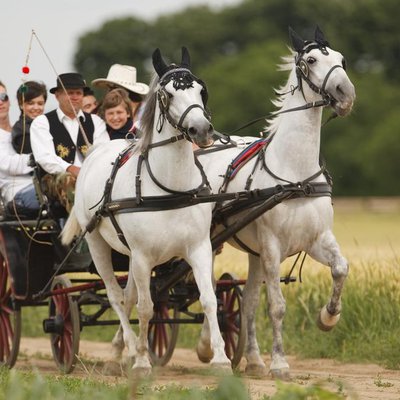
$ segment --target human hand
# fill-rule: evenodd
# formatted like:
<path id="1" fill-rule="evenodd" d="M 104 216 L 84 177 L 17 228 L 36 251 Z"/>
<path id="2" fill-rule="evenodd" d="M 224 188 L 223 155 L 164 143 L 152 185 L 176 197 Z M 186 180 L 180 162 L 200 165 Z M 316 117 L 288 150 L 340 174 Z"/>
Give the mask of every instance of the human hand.
<path id="1" fill-rule="evenodd" d="M 80 167 L 74 166 L 76 165 L 72 165 L 68 167 L 66 171 L 73 175 L 73 176 L 77 177 L 80 171 Z"/>

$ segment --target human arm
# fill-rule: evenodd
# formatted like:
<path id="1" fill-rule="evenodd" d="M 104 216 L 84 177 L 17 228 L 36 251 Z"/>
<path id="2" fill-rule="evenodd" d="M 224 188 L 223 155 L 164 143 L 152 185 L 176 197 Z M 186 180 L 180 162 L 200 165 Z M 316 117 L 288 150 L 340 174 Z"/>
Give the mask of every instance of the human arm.
<path id="1" fill-rule="evenodd" d="M 47 172 L 51 174 L 64 173 L 71 164 L 65 161 L 55 153 L 53 138 L 50 132 L 48 119 L 44 114 L 34 119 L 32 123 L 30 131 L 31 141 L 31 145 L 34 157 L 37 163 Z"/>
<path id="2" fill-rule="evenodd" d="M 10 176 L 25 175 L 30 173 L 32 169 L 28 164 L 30 155 L 26 154 L 20 154 L 16 153 L 11 144 L 11 133 L 3 131 L 0 134 L 0 171 L 5 174 Z"/>
<path id="3" fill-rule="evenodd" d="M 110 138 L 108 133 L 106 129 L 106 125 L 104 121 L 99 117 L 96 115 L 92 115 L 93 125 L 94 123 L 93 144 L 95 145 L 100 143 L 109 142 Z"/>

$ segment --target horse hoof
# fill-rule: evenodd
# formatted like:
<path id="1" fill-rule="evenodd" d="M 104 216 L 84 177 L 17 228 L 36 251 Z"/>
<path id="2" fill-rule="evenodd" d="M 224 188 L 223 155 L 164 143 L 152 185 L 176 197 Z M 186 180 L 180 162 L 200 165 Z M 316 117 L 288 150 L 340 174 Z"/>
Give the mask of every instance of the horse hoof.
<path id="1" fill-rule="evenodd" d="M 121 363 L 124 370 L 127 371 L 130 369 L 131 369 L 135 362 L 135 357 L 129 356 L 127 356 L 122 359 Z"/>
<path id="2" fill-rule="evenodd" d="M 222 362 L 220 363 L 213 363 L 212 361 L 211 366 L 212 370 L 215 375 L 220 376 L 229 376 L 233 374 L 232 369 L 231 363 Z"/>
<path id="3" fill-rule="evenodd" d="M 201 362 L 206 363 L 210 363 L 213 357 L 213 353 L 210 345 L 205 345 L 200 342 L 199 342 L 196 348 L 196 352 L 198 357 Z"/>
<path id="4" fill-rule="evenodd" d="M 263 378 L 267 376 L 268 376 L 268 370 L 265 365 L 255 364 L 248 364 L 245 369 L 245 374 L 248 376 Z"/>
<path id="5" fill-rule="evenodd" d="M 326 332 L 332 330 L 333 328 L 338 322 L 340 318 L 340 313 L 336 315 L 333 315 L 329 313 L 326 306 L 324 306 L 321 310 L 318 316 L 317 321 L 317 325 L 319 329 Z"/>
<path id="6" fill-rule="evenodd" d="M 122 376 L 123 374 L 123 369 L 122 365 L 118 362 L 114 361 L 109 361 L 105 362 L 103 367 L 102 370 L 102 374 L 106 376 Z"/>
<path id="7" fill-rule="evenodd" d="M 289 368 L 284 368 L 280 369 L 274 369 L 270 370 L 270 372 L 272 376 L 273 379 L 284 381 L 291 381 L 291 378 Z"/>
<path id="8" fill-rule="evenodd" d="M 144 379 L 149 377 L 150 376 L 151 376 L 152 371 L 151 367 L 147 367 L 139 366 L 137 367 L 133 366 L 131 371 L 133 376 L 137 379 Z"/>

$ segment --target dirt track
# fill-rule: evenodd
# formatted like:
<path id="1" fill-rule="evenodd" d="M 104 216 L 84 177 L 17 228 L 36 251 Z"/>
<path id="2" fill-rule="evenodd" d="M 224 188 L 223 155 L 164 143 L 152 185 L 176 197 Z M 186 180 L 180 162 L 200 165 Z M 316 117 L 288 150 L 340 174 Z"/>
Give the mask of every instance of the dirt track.
<path id="1" fill-rule="evenodd" d="M 372 364 L 343 364 L 330 360 L 300 360 L 288 356 L 293 382 L 303 385 L 321 382 L 335 392 L 341 391 L 347 395 L 349 399 L 383 399 L 387 400 L 400 399 L 400 371 L 391 371 Z M 155 385 L 167 385 L 172 382 L 177 385 L 190 386 L 213 386 L 219 379 L 207 373 L 208 367 L 197 359 L 195 351 L 186 349 L 176 349 L 172 359 L 167 366 L 156 370 L 153 377 Z M 49 340 L 45 338 L 35 339 L 22 338 L 19 358 L 15 368 L 25 370 L 34 367 L 43 373 L 59 373 L 52 358 Z M 91 360 L 87 367 L 90 372 L 85 371 L 83 367 L 77 367 L 73 374 L 77 376 L 84 376 L 89 374 L 100 379 L 108 379 L 101 374 L 100 363 L 109 357 L 110 344 L 106 343 L 80 341 L 80 355 L 83 360 Z M 247 386 L 254 399 L 260 398 L 263 394 L 272 395 L 276 392 L 275 382 L 269 377 L 262 379 L 244 378 Z M 244 371 L 244 360 L 243 362 L 240 369 Z M 113 382 L 117 378 L 113 377 Z M 119 380 L 127 379 L 123 377 Z M 266 357 L 268 366 L 269 361 Z"/>

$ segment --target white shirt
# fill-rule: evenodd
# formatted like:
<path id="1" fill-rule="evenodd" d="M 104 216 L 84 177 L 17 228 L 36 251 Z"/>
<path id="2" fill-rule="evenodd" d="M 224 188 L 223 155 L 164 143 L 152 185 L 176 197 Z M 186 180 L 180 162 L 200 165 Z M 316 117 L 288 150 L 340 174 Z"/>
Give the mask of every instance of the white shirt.
<path id="1" fill-rule="evenodd" d="M 32 172 L 32 168 L 28 166 L 30 155 L 28 154 L 18 154 L 11 145 L 11 133 L 0 128 L 0 187 L 2 196 L 6 203 L 7 202 L 11 201 L 18 192 L 33 182 L 30 172 Z"/>
<path id="2" fill-rule="evenodd" d="M 50 132 L 50 128 L 48 118 L 44 115 L 40 115 L 34 119 L 31 125 L 30 132 L 31 146 L 36 162 L 47 172 L 51 174 L 64 173 L 71 164 L 64 160 L 56 154 L 54 146 L 53 138 Z M 56 111 L 59 119 L 69 133 L 71 138 L 76 146 L 77 143 L 79 128 L 79 122 L 77 118 L 72 119 L 65 115 L 58 107 Z M 94 144 L 110 141 L 109 136 L 106 130 L 106 126 L 103 120 L 96 115 L 91 114 L 94 126 L 93 143 Z M 83 157 L 79 151 L 76 151 L 73 165 L 80 167 L 83 161 Z M 85 118 L 81 109 L 76 116 Z"/>

